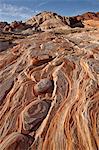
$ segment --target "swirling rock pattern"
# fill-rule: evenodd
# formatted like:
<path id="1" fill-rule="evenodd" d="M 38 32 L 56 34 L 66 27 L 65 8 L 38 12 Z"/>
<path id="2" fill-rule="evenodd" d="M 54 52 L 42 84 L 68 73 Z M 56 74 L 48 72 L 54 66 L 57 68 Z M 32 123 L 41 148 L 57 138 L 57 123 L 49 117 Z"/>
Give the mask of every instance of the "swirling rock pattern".
<path id="1" fill-rule="evenodd" d="M 74 33 L 64 33 L 58 34 L 50 32 L 37 33 L 30 36 L 25 39 L 15 41 L 17 45 L 0 53 L 0 150 L 99 150 L 99 30 L 89 29 L 90 30 L 79 29 L 80 32 L 74 30 Z"/>
<path id="2" fill-rule="evenodd" d="M 23 122 L 22 120 L 23 125 L 23 129 L 26 131 L 31 131 L 29 132 L 34 131 L 35 131 L 40 125 L 44 119 L 47 115 L 50 107 L 51 105 L 51 101 L 49 100 L 44 100 L 40 101 L 35 101 L 31 103 L 23 110 L 22 114 L 22 118 Z"/>
<path id="3" fill-rule="evenodd" d="M 31 137 L 26 137 L 28 136 L 22 135 L 23 134 L 16 132 L 14 132 L 10 134 L 3 142 L 0 147 L 0 149 L 5 150 L 10 150 L 21 149 L 19 150 L 23 149 L 21 150 L 27 150 L 28 148 L 31 144 L 33 140 Z"/>

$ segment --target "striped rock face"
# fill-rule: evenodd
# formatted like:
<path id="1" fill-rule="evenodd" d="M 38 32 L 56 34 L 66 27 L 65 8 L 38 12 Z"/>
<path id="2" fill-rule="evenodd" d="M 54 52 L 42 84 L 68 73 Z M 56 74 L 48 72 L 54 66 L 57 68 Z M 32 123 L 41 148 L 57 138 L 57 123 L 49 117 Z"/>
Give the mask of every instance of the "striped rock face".
<path id="1" fill-rule="evenodd" d="M 32 103 L 29 105 L 28 106 L 22 113 L 23 123 L 23 133 L 27 132 L 25 131 L 29 132 L 36 131 L 39 127 L 43 121 L 46 117 L 48 113 L 49 109 L 51 105 L 51 101 L 49 100 L 44 100 L 40 101 L 36 101 Z"/>
<path id="2" fill-rule="evenodd" d="M 23 39 L 18 39 L 14 41 L 15 46 L 0 52 L 0 150 L 99 150 L 99 30 L 93 29 L 77 29 L 79 28 L 68 31 L 67 30 L 61 33 L 55 34 L 57 33 L 48 32 L 36 33 L 30 36 Z"/>

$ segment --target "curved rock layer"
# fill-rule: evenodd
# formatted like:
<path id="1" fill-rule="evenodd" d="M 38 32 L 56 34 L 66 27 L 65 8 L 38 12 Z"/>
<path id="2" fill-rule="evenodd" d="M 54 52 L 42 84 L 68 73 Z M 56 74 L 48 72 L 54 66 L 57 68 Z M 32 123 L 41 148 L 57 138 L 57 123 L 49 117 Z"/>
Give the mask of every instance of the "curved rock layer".
<path id="1" fill-rule="evenodd" d="M 99 150 L 99 30 L 98 30 L 86 31 L 86 32 L 81 30 L 79 33 L 75 32 L 71 34 L 56 34 L 47 32 L 43 33 L 38 33 L 28 37 L 25 39 L 17 41 L 17 45 L 4 51 L 0 53 L 0 150 Z"/>

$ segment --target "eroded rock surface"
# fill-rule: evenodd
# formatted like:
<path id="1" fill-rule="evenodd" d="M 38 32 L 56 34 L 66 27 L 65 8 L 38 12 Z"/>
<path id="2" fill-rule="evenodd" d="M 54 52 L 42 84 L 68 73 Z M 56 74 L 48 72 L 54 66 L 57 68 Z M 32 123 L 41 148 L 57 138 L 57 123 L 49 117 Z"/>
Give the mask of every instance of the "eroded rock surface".
<path id="1" fill-rule="evenodd" d="M 92 12 L 87 12 L 81 15 L 70 17 L 65 16 L 61 16 L 55 13 L 51 12 L 43 11 L 45 12 L 40 13 L 26 21 L 26 25 L 27 24 L 31 25 L 37 28 L 39 28 L 44 31 L 51 29 L 61 28 L 62 30 L 63 28 L 67 29 L 65 28 L 69 29 L 70 27 L 75 28 L 75 27 L 79 27 L 84 28 L 82 27 L 86 26 L 87 23 L 88 26 L 88 22 L 86 23 L 86 21 L 90 21 L 93 22 L 90 24 L 89 22 L 89 26 L 93 26 L 94 23 L 94 28 L 95 26 L 95 24 L 99 24 L 99 12 L 96 13 Z"/>
<path id="2" fill-rule="evenodd" d="M 13 42 L 17 44 L 11 48 L 11 47 L 4 51 L 0 52 L 0 150 L 99 150 L 99 29 L 92 28 L 90 29 L 80 29 L 69 31 L 65 30 L 61 33 L 51 32 L 36 33 L 26 37 L 25 39 L 18 39 Z"/>
<path id="3" fill-rule="evenodd" d="M 38 95 L 42 94 L 43 93 L 47 93 L 51 91 L 52 91 L 53 87 L 53 83 L 50 79 L 44 78 L 46 79 L 43 79 L 37 83 L 34 87 L 34 92 Z"/>

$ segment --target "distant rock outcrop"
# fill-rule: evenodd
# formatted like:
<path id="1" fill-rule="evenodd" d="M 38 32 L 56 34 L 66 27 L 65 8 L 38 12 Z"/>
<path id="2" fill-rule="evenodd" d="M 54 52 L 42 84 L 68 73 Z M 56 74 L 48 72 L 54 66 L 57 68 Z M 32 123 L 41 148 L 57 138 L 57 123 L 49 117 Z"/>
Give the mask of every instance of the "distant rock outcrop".
<path id="1" fill-rule="evenodd" d="M 5 31 L 12 32 L 10 31 L 19 32 L 25 30 L 29 28 L 32 28 L 31 25 L 26 25 L 26 23 L 24 23 L 21 21 L 15 21 L 9 24 L 6 22 L 0 22 L 0 29 L 1 31 Z"/>
<path id="2" fill-rule="evenodd" d="M 88 22 L 88 20 L 91 20 L 96 23 L 93 24 L 97 23 L 96 24 L 97 27 L 97 24 L 99 20 L 99 12 L 96 13 L 92 12 L 88 12 L 81 15 L 71 17 L 61 16 L 56 13 L 44 11 L 40 13 L 35 16 L 34 16 L 25 22 L 24 23 L 21 21 L 15 21 L 9 24 L 6 22 L 0 22 L 0 30 L 11 32 L 11 31 L 18 32 L 22 31 L 27 30 L 26 33 L 28 30 L 26 29 L 31 29 L 33 31 L 43 31 L 57 29 L 61 29 L 65 28 L 65 29 L 78 27 L 85 28 L 83 27 L 89 24 L 85 22 Z M 90 25 L 94 26 L 95 26 L 95 25 L 91 24 Z"/>
<path id="3" fill-rule="evenodd" d="M 45 12 L 40 13 L 28 20 L 27 20 L 26 24 L 29 24 L 37 28 L 40 27 L 42 31 L 43 30 L 54 29 L 58 28 L 62 28 L 66 27 L 64 28 L 75 27 L 84 27 L 84 25 L 83 25 L 81 20 L 77 20 L 76 17 L 64 17 L 57 14 L 56 13 L 48 12 L 45 11 Z"/>
<path id="4" fill-rule="evenodd" d="M 5 26 L 10 25 L 6 22 L 0 22 L 0 30 L 3 30 Z"/>
<path id="5" fill-rule="evenodd" d="M 76 18 L 78 21 L 81 20 L 98 20 L 99 22 L 99 12 L 96 13 L 92 12 L 89 12 L 85 13 L 81 15 L 76 16 Z"/>
<path id="6" fill-rule="evenodd" d="M 86 13 L 85 14 L 72 17 L 67 17 L 61 16 L 55 13 L 49 12 L 45 12 L 47 11 L 40 13 L 30 19 L 26 21 L 26 24 L 29 24 L 37 28 L 39 27 L 40 28 L 43 30 L 54 29 L 58 27 L 59 28 L 60 26 L 60 28 L 64 27 L 64 26 L 68 28 L 69 27 L 76 28 L 74 27 L 79 27 L 83 28 L 84 26 L 83 20 L 84 22 L 84 20 L 88 20 L 92 19 L 93 20 L 98 20 L 99 22 L 99 15 L 98 13 L 94 13 L 90 12 Z"/>
<path id="7" fill-rule="evenodd" d="M 27 20 L 26 24 L 29 24 L 37 28 L 39 28 L 37 27 L 41 28 L 41 30 L 53 29 L 58 27 L 62 27 L 67 25 L 66 22 L 63 21 L 63 17 L 55 13 L 45 11 L 41 13 L 40 13 L 28 20 Z"/>
<path id="8" fill-rule="evenodd" d="M 69 20 L 69 24 L 68 25 L 73 28 L 78 27 L 79 27 L 83 28 L 84 26 L 83 22 L 81 21 L 83 20 L 77 20 L 77 18 L 75 17 L 70 17 L 68 18 Z"/>

